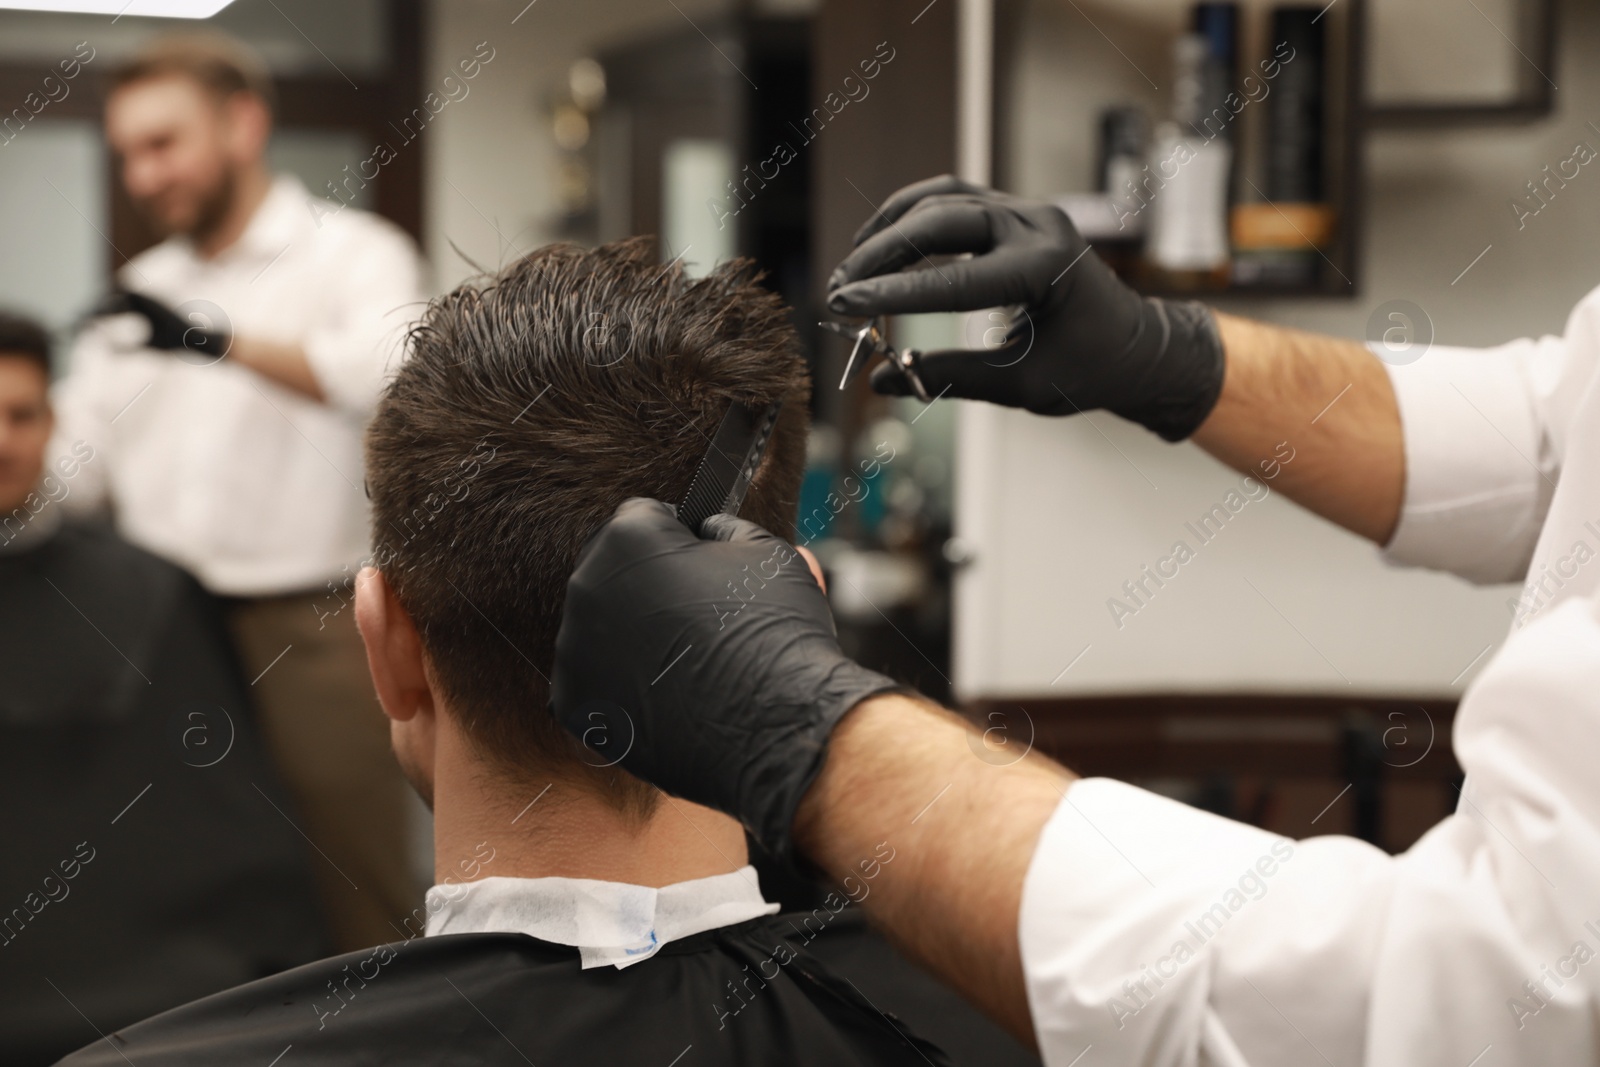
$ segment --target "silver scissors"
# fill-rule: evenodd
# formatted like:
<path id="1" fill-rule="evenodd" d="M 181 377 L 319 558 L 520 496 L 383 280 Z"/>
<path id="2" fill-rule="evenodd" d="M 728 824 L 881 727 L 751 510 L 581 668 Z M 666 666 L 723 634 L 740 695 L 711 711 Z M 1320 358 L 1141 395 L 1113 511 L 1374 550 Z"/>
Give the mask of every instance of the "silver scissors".
<path id="1" fill-rule="evenodd" d="M 915 395 L 926 404 L 933 401 L 919 375 L 920 353 L 914 349 L 897 350 L 887 342 L 885 320 L 881 316 L 870 319 L 858 329 L 833 322 L 823 321 L 819 325 L 854 342 L 839 385 L 841 391 L 845 390 L 860 358 L 862 366 L 875 355 L 882 355 L 895 365 L 910 384 Z"/>

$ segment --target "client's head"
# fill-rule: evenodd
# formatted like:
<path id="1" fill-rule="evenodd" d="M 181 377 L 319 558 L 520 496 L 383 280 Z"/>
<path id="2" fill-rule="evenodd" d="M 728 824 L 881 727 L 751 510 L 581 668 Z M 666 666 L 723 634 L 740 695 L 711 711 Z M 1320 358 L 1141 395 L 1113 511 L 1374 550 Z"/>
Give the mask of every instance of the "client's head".
<path id="1" fill-rule="evenodd" d="M 782 301 L 760 286 L 749 263 L 728 263 L 701 280 L 655 260 L 651 240 L 633 239 L 587 251 L 571 246 L 551 246 L 436 300 L 412 334 L 409 356 L 384 394 L 367 436 L 367 479 L 373 510 L 374 557 L 380 578 L 364 573 L 357 607 L 380 699 L 391 718 L 395 754 L 420 792 L 431 802 L 447 745 L 473 764 L 474 773 L 522 799 L 557 781 L 640 819 L 650 815 L 660 794 L 578 744 L 547 711 L 553 650 L 567 581 L 581 547 L 626 497 L 682 498 L 730 402 L 785 404 L 741 514 L 791 540 L 803 467 L 809 385 L 798 341 Z"/>

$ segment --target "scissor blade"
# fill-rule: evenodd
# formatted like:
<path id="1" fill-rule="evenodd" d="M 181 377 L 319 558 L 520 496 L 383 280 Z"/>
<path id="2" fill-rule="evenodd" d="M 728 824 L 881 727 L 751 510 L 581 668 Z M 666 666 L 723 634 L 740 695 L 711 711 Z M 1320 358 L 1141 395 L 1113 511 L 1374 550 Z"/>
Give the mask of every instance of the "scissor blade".
<path id="1" fill-rule="evenodd" d="M 856 341 L 847 360 L 839 385 L 839 390 L 844 391 L 848 385 L 854 366 L 863 347 L 867 342 L 872 333 L 871 323 L 861 329 L 857 336 Z"/>
<path id="2" fill-rule="evenodd" d="M 853 338 L 854 342 L 840 381 L 839 391 L 845 390 L 854 371 L 856 362 L 861 356 L 863 346 L 867 348 L 867 356 L 869 360 L 873 352 L 893 353 L 884 343 L 874 319 L 869 321 L 856 330 L 833 322 L 820 322 L 819 325 L 846 338 Z"/>

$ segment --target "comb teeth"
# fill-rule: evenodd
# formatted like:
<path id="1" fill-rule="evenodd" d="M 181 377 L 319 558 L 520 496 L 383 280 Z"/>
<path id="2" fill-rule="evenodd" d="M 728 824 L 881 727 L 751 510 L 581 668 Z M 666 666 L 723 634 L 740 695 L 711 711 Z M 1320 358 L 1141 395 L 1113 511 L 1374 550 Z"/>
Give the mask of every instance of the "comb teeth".
<path id="1" fill-rule="evenodd" d="M 726 481 L 714 471 L 712 454 L 708 454 L 702 461 L 689 490 L 677 510 L 678 518 L 692 531 L 698 534 L 701 525 L 706 519 L 722 510 L 725 502 Z"/>
<path id="2" fill-rule="evenodd" d="M 739 477 L 741 466 L 755 434 L 757 419 L 751 407 L 734 400 L 720 423 L 678 510 L 678 518 L 697 534 L 702 523 L 725 506 L 729 493 Z"/>
<path id="3" fill-rule="evenodd" d="M 775 419 L 777 405 L 755 408 L 735 400 L 721 422 L 677 511 L 679 520 L 697 534 L 706 518 L 726 510 L 737 511 L 754 470 L 759 464 Z"/>

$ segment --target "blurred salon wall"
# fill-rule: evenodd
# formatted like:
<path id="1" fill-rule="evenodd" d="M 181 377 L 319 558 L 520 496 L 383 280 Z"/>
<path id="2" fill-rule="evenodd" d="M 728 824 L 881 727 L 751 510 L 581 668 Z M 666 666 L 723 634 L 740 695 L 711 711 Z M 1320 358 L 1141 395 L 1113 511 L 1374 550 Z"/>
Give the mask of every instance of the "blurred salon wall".
<path id="1" fill-rule="evenodd" d="M 570 191 L 564 192 L 563 146 L 557 141 L 556 108 L 571 96 L 571 65 L 621 41 L 687 29 L 733 10 L 730 0 L 674 0 L 673 4 L 617 0 L 512 2 L 508 0 L 432 0 L 426 87 L 438 84 L 483 44 L 493 49 L 494 58 L 473 83 L 469 97 L 448 107 L 430 134 L 425 173 L 425 242 L 441 291 L 476 272 L 461 253 L 488 270 L 551 241 L 565 237 Z"/>

